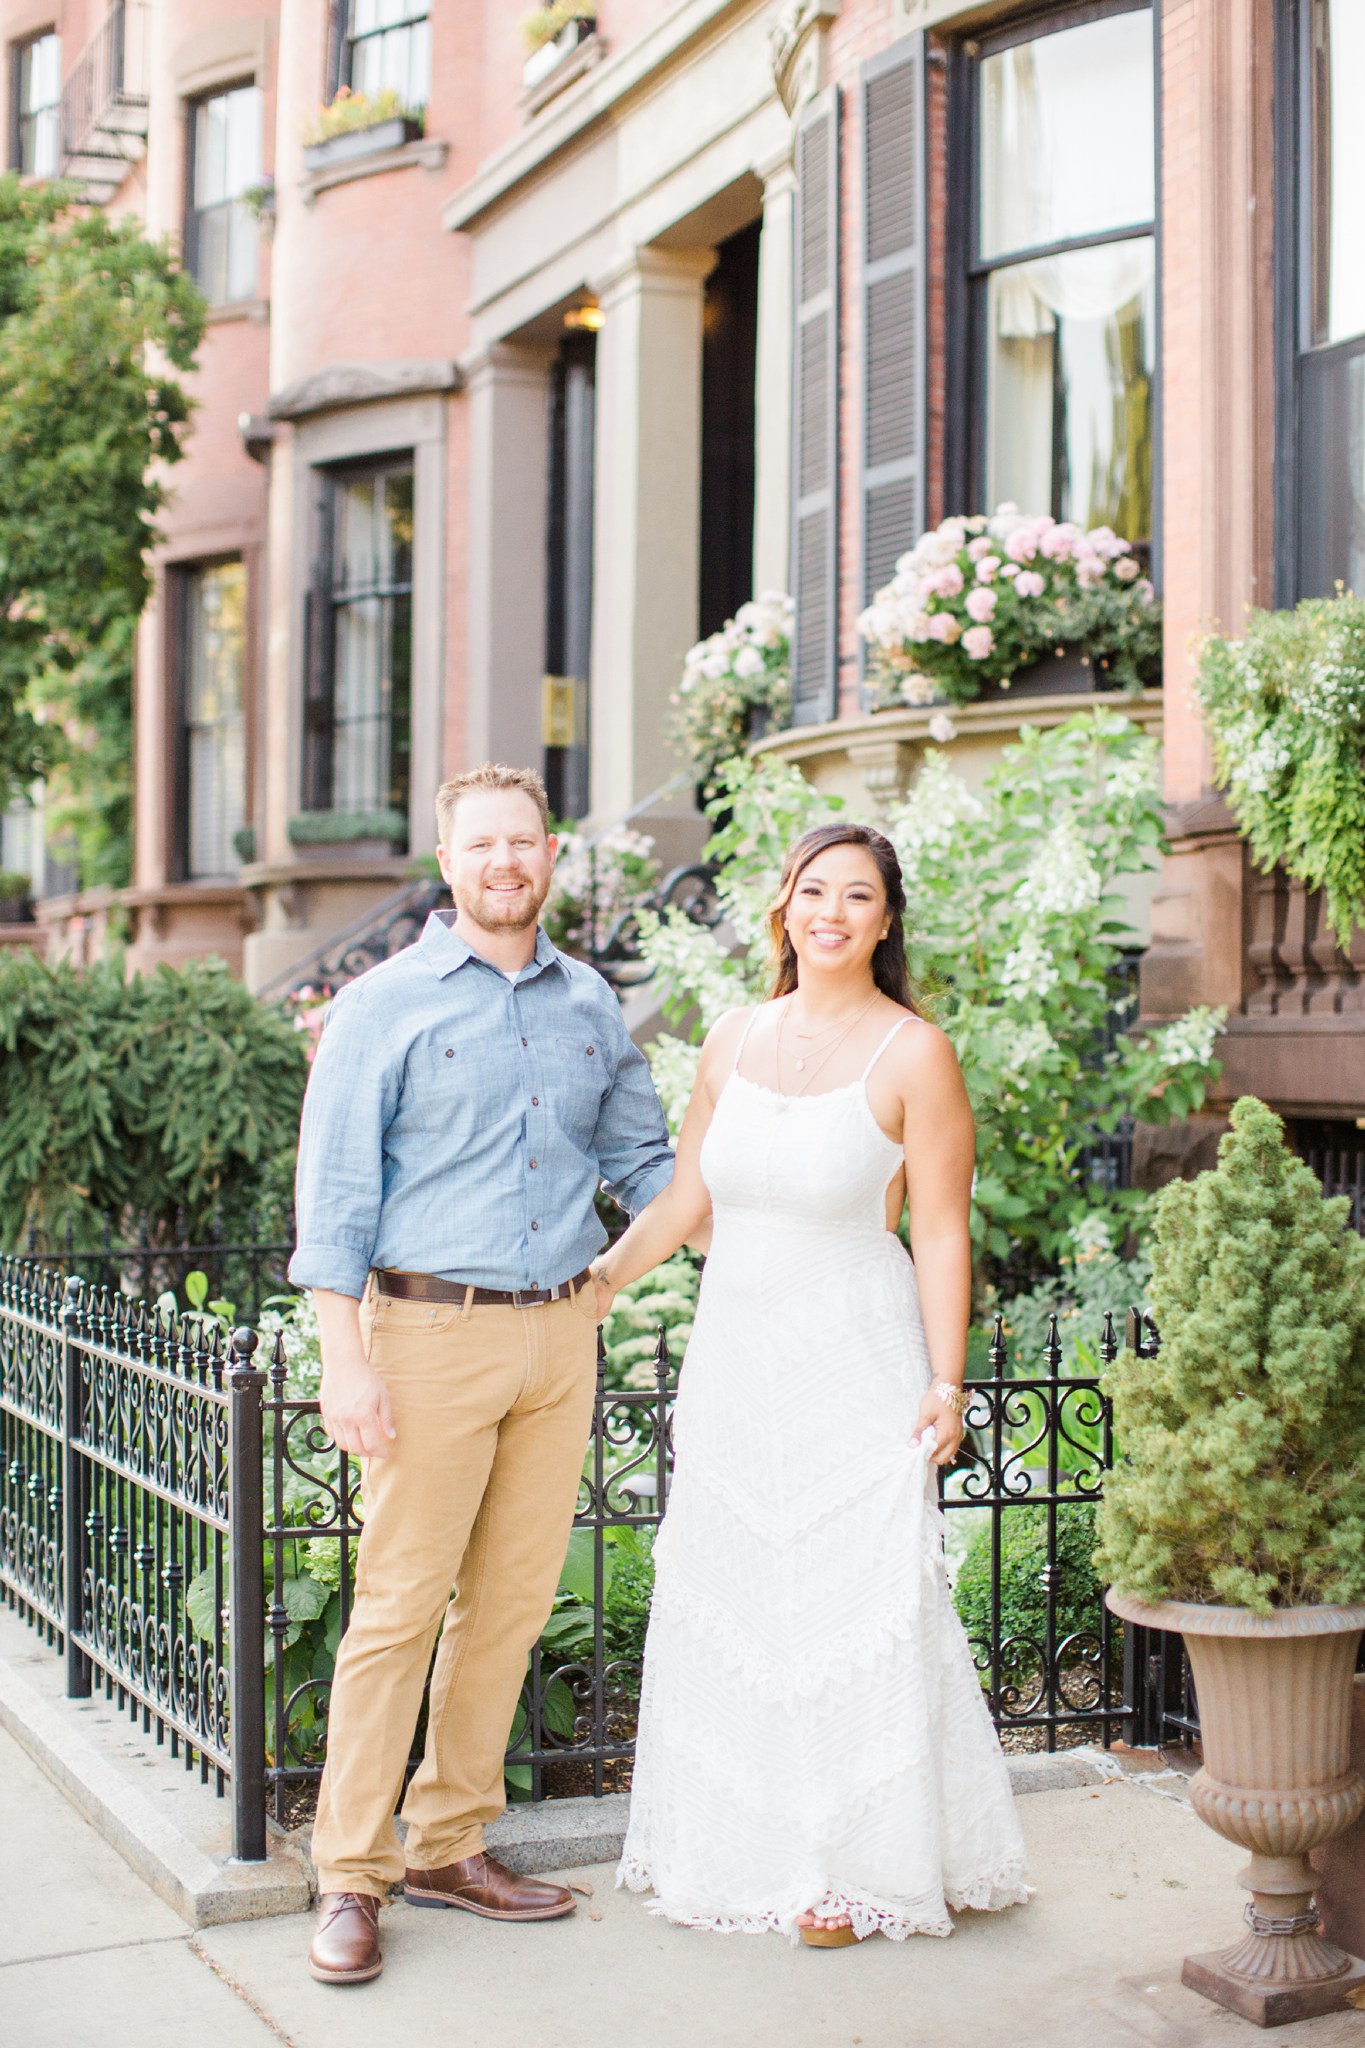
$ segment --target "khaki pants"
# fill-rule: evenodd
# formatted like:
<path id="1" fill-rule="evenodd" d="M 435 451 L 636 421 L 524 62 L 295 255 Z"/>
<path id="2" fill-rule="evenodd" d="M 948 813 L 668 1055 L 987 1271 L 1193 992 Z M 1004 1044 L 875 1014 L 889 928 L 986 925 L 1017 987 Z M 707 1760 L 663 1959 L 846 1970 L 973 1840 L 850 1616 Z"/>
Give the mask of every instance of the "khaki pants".
<path id="1" fill-rule="evenodd" d="M 320 1890 L 383 1894 L 409 1868 L 437 1868 L 479 1853 L 485 1824 L 504 1809 L 503 1757 L 528 1657 L 551 1608 L 570 1532 L 595 1394 L 595 1306 L 591 1285 L 565 1300 L 529 1308 L 431 1305 L 376 1295 L 372 1280 L 360 1311 L 367 1352 L 391 1395 L 396 1436 L 388 1457 L 365 1461 L 355 1604 L 338 1656 L 329 1707 L 327 1758 L 312 1843 Z M 405 1854 L 394 1828 L 394 1815 L 438 1630 L 425 1753 L 402 1807 L 409 1826 Z"/>

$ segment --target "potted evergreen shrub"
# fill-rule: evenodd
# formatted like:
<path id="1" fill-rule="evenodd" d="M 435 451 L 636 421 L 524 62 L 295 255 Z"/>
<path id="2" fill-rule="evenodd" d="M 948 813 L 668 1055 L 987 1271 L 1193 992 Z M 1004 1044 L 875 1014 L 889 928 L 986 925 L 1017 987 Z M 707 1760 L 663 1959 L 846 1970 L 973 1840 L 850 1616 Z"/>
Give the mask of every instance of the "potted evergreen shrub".
<path id="1" fill-rule="evenodd" d="M 1281 1121 L 1255 1097 L 1238 1101 L 1214 1171 L 1166 1188 L 1158 1199 L 1150 1299 L 1161 1342 L 1156 1359 L 1121 1353 L 1109 1377 L 1120 1458 L 1100 1509 L 1098 1562 L 1112 1610 L 1128 1622 L 1184 1634 L 1201 1711 L 1203 1766 L 1190 1787 L 1194 1806 L 1207 1825 L 1250 1850 L 1248 1933 L 1226 1952 L 1186 1959 L 1183 1982 L 1263 2026 L 1343 2008 L 1365 1982 L 1365 1965 L 1324 1940 L 1318 1928 L 1308 1851 L 1340 1833 L 1365 1806 L 1365 1784 L 1349 1763 L 1352 1676 L 1365 1618 L 1365 1243 L 1349 1229 L 1347 1199 L 1325 1200 L 1314 1174 L 1286 1148 Z"/>

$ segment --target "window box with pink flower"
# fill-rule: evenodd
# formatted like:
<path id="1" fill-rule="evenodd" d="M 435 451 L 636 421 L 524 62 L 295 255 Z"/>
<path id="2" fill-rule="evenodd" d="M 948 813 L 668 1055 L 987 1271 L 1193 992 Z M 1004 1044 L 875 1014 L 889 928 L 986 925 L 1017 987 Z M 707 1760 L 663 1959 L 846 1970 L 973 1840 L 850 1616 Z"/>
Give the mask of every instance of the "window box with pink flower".
<path id="1" fill-rule="evenodd" d="M 1084 531 L 1072 523 L 1024 513 L 1006 503 L 991 516 L 949 517 L 898 560 L 894 576 L 859 619 L 879 708 L 943 700 L 961 704 L 1014 687 L 1030 695 L 1103 689 L 1139 690 L 1160 681 L 1161 611 L 1137 553 L 1107 526 Z"/>

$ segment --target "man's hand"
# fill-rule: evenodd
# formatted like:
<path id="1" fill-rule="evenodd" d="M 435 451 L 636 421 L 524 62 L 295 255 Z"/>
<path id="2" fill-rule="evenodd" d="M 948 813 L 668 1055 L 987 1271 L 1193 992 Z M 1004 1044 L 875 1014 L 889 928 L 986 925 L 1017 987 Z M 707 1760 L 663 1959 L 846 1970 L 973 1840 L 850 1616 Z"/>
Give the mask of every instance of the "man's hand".
<path id="1" fill-rule="evenodd" d="M 363 1358 L 325 1364 L 320 1392 L 322 1420 L 329 1435 L 340 1450 L 364 1457 L 384 1457 L 396 1435 L 388 1393 L 378 1373 Z"/>
<path id="2" fill-rule="evenodd" d="M 389 1398 L 381 1379 L 366 1358 L 359 1316 L 360 1302 L 353 1296 L 316 1288 L 312 1295 L 318 1316 L 323 1364 L 322 1382 L 319 1395 L 323 1424 L 339 1449 L 360 1456 L 385 1456 L 396 1435 Z"/>

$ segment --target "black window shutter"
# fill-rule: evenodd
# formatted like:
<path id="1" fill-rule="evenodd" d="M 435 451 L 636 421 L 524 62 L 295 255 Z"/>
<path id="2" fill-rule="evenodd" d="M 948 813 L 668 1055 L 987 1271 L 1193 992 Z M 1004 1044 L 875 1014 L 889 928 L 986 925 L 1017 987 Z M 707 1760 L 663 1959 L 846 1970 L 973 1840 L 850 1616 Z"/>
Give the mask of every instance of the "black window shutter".
<path id="1" fill-rule="evenodd" d="M 907 35 L 863 66 L 861 77 L 861 247 L 862 415 L 860 451 L 861 604 L 867 604 L 891 578 L 897 558 L 914 544 L 924 526 L 925 353 L 923 36 Z"/>
<path id="2" fill-rule="evenodd" d="M 794 617 L 792 662 L 793 724 L 812 723 L 834 717 L 836 702 L 838 609 L 838 332 L 839 108 L 837 88 L 832 88 L 808 103 L 797 129 L 796 312 L 792 465 Z"/>

